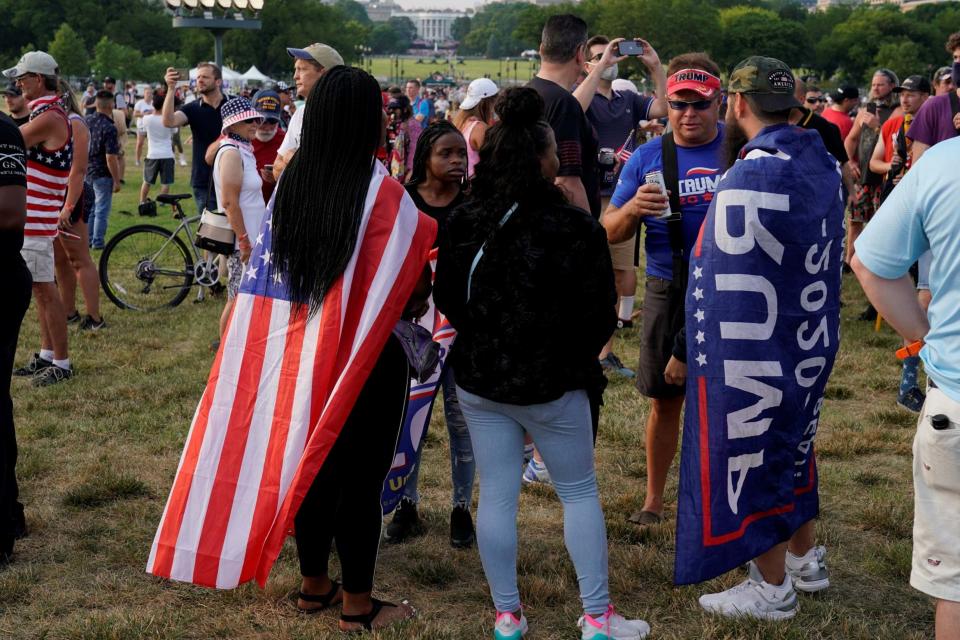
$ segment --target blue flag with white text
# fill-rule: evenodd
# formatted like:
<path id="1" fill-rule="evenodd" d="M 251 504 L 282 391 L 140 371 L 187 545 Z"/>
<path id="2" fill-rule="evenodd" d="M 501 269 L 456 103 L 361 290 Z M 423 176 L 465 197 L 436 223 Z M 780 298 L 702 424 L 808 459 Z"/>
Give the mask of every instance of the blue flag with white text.
<path id="1" fill-rule="evenodd" d="M 692 254 L 686 301 L 686 327 L 688 371 L 678 507 L 675 583 L 696 583 L 713 578 L 752 559 L 783 541 L 819 512 L 817 470 L 813 443 L 822 409 L 824 391 L 839 345 L 841 258 L 844 224 L 840 170 L 816 133 L 788 125 L 769 126 L 747 144 L 736 163 L 721 180 Z"/>

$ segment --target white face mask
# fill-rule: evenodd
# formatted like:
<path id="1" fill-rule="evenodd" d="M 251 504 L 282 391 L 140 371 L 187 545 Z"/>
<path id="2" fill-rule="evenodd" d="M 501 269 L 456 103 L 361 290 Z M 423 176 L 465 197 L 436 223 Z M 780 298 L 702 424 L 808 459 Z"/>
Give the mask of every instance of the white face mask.
<path id="1" fill-rule="evenodd" d="M 612 81 L 618 78 L 618 65 L 614 64 L 606 69 L 601 73 L 601 77 L 603 80 Z"/>

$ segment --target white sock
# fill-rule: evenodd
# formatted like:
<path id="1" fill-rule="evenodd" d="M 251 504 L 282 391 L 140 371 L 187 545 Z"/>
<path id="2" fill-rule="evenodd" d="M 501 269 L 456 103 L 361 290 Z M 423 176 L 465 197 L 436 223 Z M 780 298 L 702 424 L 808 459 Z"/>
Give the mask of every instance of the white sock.
<path id="1" fill-rule="evenodd" d="M 54 357 L 54 350 L 41 349 L 39 353 L 39 357 L 44 360 L 53 361 Z"/>
<path id="2" fill-rule="evenodd" d="M 69 358 L 60 360 L 56 359 L 52 360 L 53 364 L 58 367 L 69 370 L 71 369 L 71 363 Z"/>
<path id="3" fill-rule="evenodd" d="M 622 320 L 630 320 L 633 312 L 635 296 L 621 296 L 619 300 L 619 318 Z"/>

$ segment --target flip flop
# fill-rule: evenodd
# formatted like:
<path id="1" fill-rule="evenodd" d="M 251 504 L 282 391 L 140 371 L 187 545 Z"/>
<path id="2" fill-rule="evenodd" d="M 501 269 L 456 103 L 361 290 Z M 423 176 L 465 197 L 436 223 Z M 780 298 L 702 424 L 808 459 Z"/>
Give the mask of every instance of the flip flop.
<path id="1" fill-rule="evenodd" d="M 369 613 L 353 615 L 341 614 L 340 619 L 342 622 L 353 623 L 358 623 L 362 625 L 362 629 L 347 631 L 343 633 L 361 633 L 364 631 L 374 631 L 373 623 L 377 616 L 384 607 L 399 607 L 396 604 L 372 598 L 372 608 Z M 416 611 L 412 610 L 411 615 L 404 619 L 396 621 L 396 623 L 411 619 L 416 616 Z M 405 600 L 402 604 L 407 604 Z"/>
<path id="2" fill-rule="evenodd" d="M 644 510 L 639 510 L 631 515 L 628 519 L 628 521 L 640 526 L 652 526 L 657 525 L 663 522 L 663 517 L 660 515 L 650 511 Z"/>
<path id="3" fill-rule="evenodd" d="M 314 614 L 325 610 L 329 608 L 334 604 L 333 600 L 341 590 L 341 585 L 336 581 L 332 581 L 332 586 L 330 591 L 326 594 L 319 595 L 313 594 L 308 594 L 301 591 L 298 592 L 298 597 L 306 602 L 318 603 L 323 606 L 311 608 L 305 608 L 297 606 L 298 611 L 307 614 Z"/>

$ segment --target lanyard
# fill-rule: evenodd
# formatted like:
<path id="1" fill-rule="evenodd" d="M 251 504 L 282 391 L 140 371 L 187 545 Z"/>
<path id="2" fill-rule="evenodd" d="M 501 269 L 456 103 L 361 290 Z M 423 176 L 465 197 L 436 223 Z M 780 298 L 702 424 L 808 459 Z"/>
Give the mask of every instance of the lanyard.
<path id="1" fill-rule="evenodd" d="M 468 274 L 466 302 L 469 302 L 471 295 L 472 276 L 479 262 L 483 256 L 487 241 L 485 241 L 480 248 L 473 260 Z M 518 207 L 518 203 L 515 202 L 505 214 L 498 223 L 497 230 L 503 227 L 515 212 Z"/>

